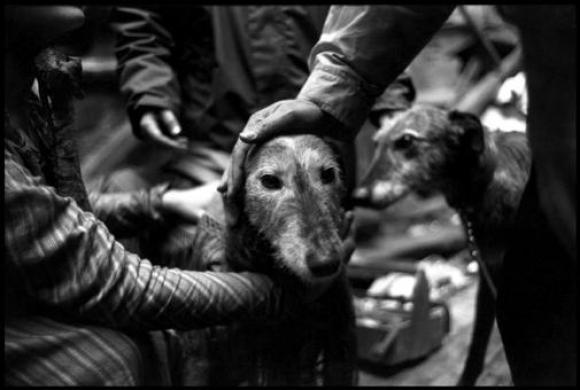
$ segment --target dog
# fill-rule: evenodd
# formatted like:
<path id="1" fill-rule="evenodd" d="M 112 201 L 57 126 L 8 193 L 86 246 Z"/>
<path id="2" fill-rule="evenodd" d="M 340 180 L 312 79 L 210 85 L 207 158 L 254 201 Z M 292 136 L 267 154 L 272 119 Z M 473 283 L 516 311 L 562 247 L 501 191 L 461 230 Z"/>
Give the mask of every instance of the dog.
<path id="1" fill-rule="evenodd" d="M 236 228 L 226 227 L 223 236 L 227 267 L 221 270 L 250 271 L 268 274 L 277 283 L 296 294 L 303 303 L 303 310 L 296 317 L 271 326 L 243 328 L 234 340 L 243 339 L 239 348 L 251 351 L 242 358 L 233 359 L 229 356 L 224 360 L 244 367 L 227 367 L 242 372 L 248 385 L 310 385 L 322 383 L 326 385 L 356 385 L 356 345 L 354 309 L 345 269 L 345 259 L 349 256 L 343 252 L 343 236 L 346 222 L 345 204 L 347 195 L 340 152 L 331 143 L 313 135 L 279 136 L 251 149 L 245 162 L 246 177 L 242 195 L 244 207 Z M 206 210 L 215 219 L 223 221 L 223 211 L 214 201 Z"/>
<path id="2" fill-rule="evenodd" d="M 480 252 L 485 267 L 480 267 L 480 274 L 488 273 L 491 283 L 484 277 L 479 286 L 476 301 L 476 314 L 473 333 L 467 359 L 457 385 L 474 385 L 483 368 L 485 355 L 495 316 L 494 286 L 497 282 L 506 243 L 531 168 L 531 157 L 526 135 L 520 132 L 492 132 L 484 128 L 478 118 L 472 114 L 445 110 L 433 107 L 417 105 L 406 112 L 389 128 L 379 129 L 375 137 L 376 145 L 375 153 L 367 172 L 353 195 L 355 204 L 383 208 L 388 207 L 412 191 L 419 194 L 438 192 L 444 196 L 448 204 L 457 211 L 471 227 L 470 231 Z"/>

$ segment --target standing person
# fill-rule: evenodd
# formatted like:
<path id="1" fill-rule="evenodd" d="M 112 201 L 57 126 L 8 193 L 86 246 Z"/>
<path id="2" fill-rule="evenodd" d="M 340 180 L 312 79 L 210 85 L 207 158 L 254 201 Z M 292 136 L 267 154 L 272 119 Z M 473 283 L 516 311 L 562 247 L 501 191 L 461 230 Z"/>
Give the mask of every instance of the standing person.
<path id="1" fill-rule="evenodd" d="M 134 134 L 141 139 L 171 149 L 171 156 L 163 167 L 164 171 L 182 179 L 182 186 L 198 185 L 220 179 L 229 161 L 229 156 L 239 134 L 252 113 L 278 100 L 296 96 L 308 76 L 308 54 L 319 38 L 329 6 L 294 6 L 177 6 L 117 7 L 112 11 L 111 22 L 116 34 L 116 52 L 121 90 L 127 100 L 127 110 Z M 382 99 L 376 111 L 390 107 L 394 110 L 408 108 L 414 89 L 408 76 L 403 75 Z M 135 182 L 150 185 L 157 181 L 156 174 L 137 172 Z"/>
<path id="2" fill-rule="evenodd" d="M 116 49 L 120 87 L 127 100 L 127 111 L 135 135 L 141 139 L 169 148 L 171 155 L 160 161 L 163 171 L 173 179 L 174 185 L 195 186 L 219 179 L 229 160 L 229 155 L 239 133 L 252 113 L 273 102 L 296 94 L 308 76 L 307 58 L 320 33 L 329 6 L 148 6 L 144 7 L 117 7 L 112 10 L 111 21 L 116 34 Z M 135 174 L 135 184 L 149 186 L 158 182 L 159 171 L 151 173 L 140 171 Z"/>
<path id="3" fill-rule="evenodd" d="M 153 219 L 154 204 L 164 203 L 160 192 L 114 198 L 114 203 L 87 194 L 82 181 L 72 134 L 71 102 L 78 85 L 81 63 L 48 46 L 58 37 L 79 27 L 84 21 L 83 11 L 75 7 L 6 6 L 5 11 L 4 87 L 5 107 L 4 208 L 5 282 L 5 385 L 110 385 L 181 384 L 182 355 L 173 329 L 187 330 L 240 321 L 261 321 L 279 318 L 289 307 L 285 297 L 269 278 L 261 274 L 198 272 L 157 267 L 124 249 L 94 213 L 107 216 L 110 228 L 120 230 Z M 204 240 L 193 251 L 205 261 L 220 260 L 214 244 Z M 164 343 L 163 355 L 146 340 L 156 334 L 157 341 Z"/>
<path id="4" fill-rule="evenodd" d="M 500 6 L 499 11 L 520 30 L 529 94 L 527 129 L 533 160 L 531 176 L 521 201 L 516 231 L 504 260 L 504 281 L 498 285 L 497 320 L 515 385 L 572 385 L 576 383 L 576 123 L 576 15 L 574 6 L 551 5 L 547 6 Z M 454 6 L 332 6 L 320 39 L 311 53 L 311 74 L 295 99 L 278 102 L 254 114 L 244 129 L 234 150 L 231 164 L 223 179 L 221 189 L 225 201 L 233 207 L 226 220 L 231 224 L 238 223 L 235 205 L 239 206 L 239 189 L 243 179 L 242 161 L 249 148 L 249 143 L 256 143 L 281 134 L 311 132 L 352 140 L 377 96 L 415 56 L 451 14 Z"/>

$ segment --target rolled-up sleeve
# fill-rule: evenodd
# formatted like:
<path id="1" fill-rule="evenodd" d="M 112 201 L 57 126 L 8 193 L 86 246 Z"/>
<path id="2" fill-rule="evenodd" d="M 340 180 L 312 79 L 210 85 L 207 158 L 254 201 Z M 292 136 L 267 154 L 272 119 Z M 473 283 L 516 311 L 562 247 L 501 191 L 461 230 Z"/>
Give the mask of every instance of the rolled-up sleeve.
<path id="1" fill-rule="evenodd" d="M 299 94 L 298 98 L 312 101 L 351 130 L 358 130 L 367 117 L 369 111 L 375 100 L 384 90 L 405 68 L 443 24 L 452 12 L 454 6 L 395 6 L 391 5 L 373 6 L 332 6 L 327 17 L 320 39 L 311 52 L 309 61 L 311 73 Z"/>
<path id="2" fill-rule="evenodd" d="M 166 328 L 189 329 L 221 324 L 248 319 L 265 319 L 279 314 L 281 293 L 266 276 L 250 273 L 223 273 L 186 271 L 153 266 L 151 262 L 126 251 L 92 213 L 82 211 L 72 199 L 59 196 L 52 188 L 40 184 L 5 151 L 5 195 L 4 204 L 5 238 L 5 259 L 9 289 L 18 298 L 67 316 L 108 326 L 144 329 L 159 329 Z"/>

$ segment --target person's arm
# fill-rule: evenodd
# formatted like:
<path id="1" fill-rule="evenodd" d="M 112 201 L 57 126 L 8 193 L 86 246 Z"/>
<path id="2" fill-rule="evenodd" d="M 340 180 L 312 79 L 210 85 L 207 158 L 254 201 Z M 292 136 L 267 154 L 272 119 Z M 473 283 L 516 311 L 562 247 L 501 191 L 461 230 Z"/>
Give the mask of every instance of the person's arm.
<path id="1" fill-rule="evenodd" d="M 115 237 L 121 238 L 133 235 L 150 227 L 170 221 L 174 223 L 196 224 L 202 215 L 205 208 L 209 207 L 211 202 L 215 201 L 217 182 L 209 183 L 198 187 L 183 189 L 170 189 L 168 183 L 156 185 L 151 188 L 125 192 L 103 192 L 106 186 L 102 180 L 94 185 L 88 196 L 94 215 L 103 222 Z"/>
<path id="2" fill-rule="evenodd" d="M 406 67 L 444 23 L 453 11 L 454 6 L 415 6 L 374 5 L 370 6 L 332 6 L 319 41 L 314 47 L 310 56 L 311 73 L 297 98 L 313 102 L 325 112 L 341 122 L 348 130 L 357 131 L 367 117 L 369 111 L 376 98 Z"/>
<path id="3" fill-rule="evenodd" d="M 170 31 L 166 26 L 169 21 L 164 20 L 164 16 L 156 5 L 145 8 L 115 7 L 111 15 L 111 25 L 116 34 L 116 53 L 121 91 L 127 100 L 127 109 L 134 133 L 137 137 L 171 147 L 184 148 L 185 138 L 174 139 L 182 131 L 177 118 L 181 103 L 179 82 L 171 64 L 174 60 L 173 50 L 175 43 Z"/>
<path id="4" fill-rule="evenodd" d="M 59 197 L 52 188 L 41 185 L 28 171 L 14 161 L 9 152 L 5 151 L 5 194 L 4 198 L 5 260 L 8 272 L 6 281 L 19 289 L 19 293 L 40 306 L 83 320 L 108 326 L 147 329 L 173 328 L 188 329 L 244 320 L 269 318 L 278 315 L 282 309 L 280 292 L 266 276 L 250 273 L 233 273 L 191 272 L 154 266 L 150 262 L 126 251 L 111 235 L 102 222 L 98 221 L 92 213 L 83 212 L 71 198 Z"/>
<path id="5" fill-rule="evenodd" d="M 145 230 L 149 227 L 161 222 L 163 218 L 162 203 L 162 198 L 168 186 L 164 184 L 145 189 L 128 192 L 112 193 L 105 193 L 94 190 L 89 192 L 88 197 L 92 207 L 93 212 L 97 219 L 105 223 L 110 232 L 117 238 L 122 238 L 133 235 L 137 232 Z"/>
<path id="6" fill-rule="evenodd" d="M 405 68 L 447 19 L 455 6 L 374 6 L 332 6 L 327 17 L 320 40 L 314 47 L 310 56 L 311 73 L 296 99 L 277 102 L 253 114 L 244 128 L 232 153 L 232 159 L 228 170 L 224 173 L 219 189 L 223 196 L 226 207 L 226 220 L 228 225 L 237 224 L 240 211 L 240 191 L 244 179 L 243 163 L 252 143 L 259 143 L 279 135 L 309 133 L 341 139 L 351 142 L 364 122 L 375 100 L 384 90 Z"/>

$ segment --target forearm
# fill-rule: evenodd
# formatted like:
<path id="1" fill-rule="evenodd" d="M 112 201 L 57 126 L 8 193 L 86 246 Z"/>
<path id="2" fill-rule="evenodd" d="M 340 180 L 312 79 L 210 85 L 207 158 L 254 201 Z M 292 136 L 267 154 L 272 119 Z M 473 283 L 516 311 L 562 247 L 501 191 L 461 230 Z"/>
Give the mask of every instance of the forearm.
<path id="1" fill-rule="evenodd" d="M 332 6 L 319 41 L 314 47 L 310 55 L 310 65 L 312 72 L 299 94 L 298 98 L 312 101 L 341 122 L 349 129 L 357 131 L 367 117 L 370 109 L 375 100 L 384 90 L 406 67 L 442 25 L 452 12 L 454 6 Z"/>
<path id="2" fill-rule="evenodd" d="M 13 162 L 5 159 L 6 172 L 16 171 L 16 175 L 7 174 L 5 182 L 5 260 L 9 265 L 10 273 L 6 279 L 31 301 L 55 311 L 59 311 L 82 320 L 113 327 L 124 327 L 144 329 L 174 328 L 185 329 L 221 324 L 246 319 L 262 319 L 278 314 L 280 296 L 271 280 L 264 276 L 253 274 L 203 273 L 184 271 L 153 266 L 150 262 L 126 251 L 92 213 L 82 212 L 72 199 L 59 197 L 50 187 L 40 186 Z"/>
<path id="3" fill-rule="evenodd" d="M 129 192 L 115 193 L 104 193 L 97 191 L 91 191 L 89 194 L 89 199 L 95 215 L 98 219 L 104 222 L 107 227 L 117 238 L 121 238 L 133 235 L 154 224 L 159 223 L 162 219 L 161 211 L 162 203 L 162 197 L 168 185 L 159 185 L 152 188 Z"/>

